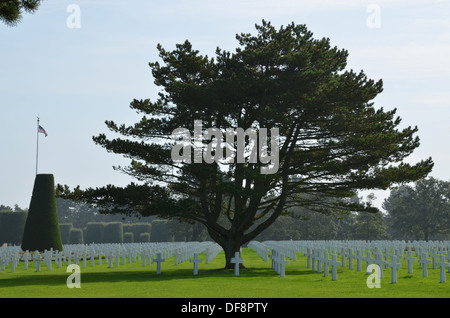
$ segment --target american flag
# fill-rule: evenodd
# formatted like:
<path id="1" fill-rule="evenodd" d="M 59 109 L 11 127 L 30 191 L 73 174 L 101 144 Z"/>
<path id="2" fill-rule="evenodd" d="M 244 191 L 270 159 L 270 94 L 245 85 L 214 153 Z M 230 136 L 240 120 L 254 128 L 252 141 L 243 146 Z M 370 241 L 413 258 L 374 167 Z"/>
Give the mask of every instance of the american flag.
<path id="1" fill-rule="evenodd" d="M 47 137 L 47 135 L 48 135 L 43 127 L 39 125 L 38 128 L 38 132 L 45 134 L 45 137 Z"/>

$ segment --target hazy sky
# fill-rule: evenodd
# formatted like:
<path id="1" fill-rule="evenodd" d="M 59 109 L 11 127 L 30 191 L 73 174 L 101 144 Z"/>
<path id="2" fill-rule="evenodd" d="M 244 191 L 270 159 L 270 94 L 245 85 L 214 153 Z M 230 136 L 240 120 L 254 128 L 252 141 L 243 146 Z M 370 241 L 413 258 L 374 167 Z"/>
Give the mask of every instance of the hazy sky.
<path id="1" fill-rule="evenodd" d="M 44 0 L 39 10 L 33 15 L 24 14 L 22 22 L 13 28 L 0 23 L 0 126 L 2 130 L 0 141 L 0 204 L 25 208 L 29 206 L 35 175 L 37 133 L 36 124 L 37 115 L 49 136 L 39 135 L 39 173 L 53 173 L 55 182 L 83 188 L 109 184 L 126 185 L 132 179 L 112 169 L 112 165 L 125 165 L 128 161 L 119 155 L 108 153 L 101 147 L 94 144 L 91 137 L 103 133 L 113 137 L 104 124 L 105 120 L 128 124 L 138 121 L 141 116 L 129 108 L 129 103 L 134 99 L 154 98 L 159 90 L 154 84 L 148 63 L 159 59 L 156 47 L 159 42 L 168 50 L 187 39 L 203 54 L 213 57 L 216 47 L 232 51 L 237 47 L 236 33 L 255 33 L 254 25 L 265 19 L 277 27 L 291 23 L 306 24 L 316 38 L 329 37 L 332 45 L 349 50 L 348 69 L 363 70 L 373 80 L 384 79 L 384 92 L 375 99 L 375 105 L 387 109 L 398 108 L 397 114 L 403 119 L 401 126 L 418 126 L 421 145 L 407 161 L 413 163 L 431 156 L 436 163 L 431 176 L 444 180 L 450 180 L 449 124 L 450 112 L 450 1 L 424 0 L 394 1 L 327 0 L 299 1 L 230 0 L 226 1 L 203 0 L 191 1 L 110 0 L 106 1 Z M 387 192 L 376 192 L 378 206 Z"/>

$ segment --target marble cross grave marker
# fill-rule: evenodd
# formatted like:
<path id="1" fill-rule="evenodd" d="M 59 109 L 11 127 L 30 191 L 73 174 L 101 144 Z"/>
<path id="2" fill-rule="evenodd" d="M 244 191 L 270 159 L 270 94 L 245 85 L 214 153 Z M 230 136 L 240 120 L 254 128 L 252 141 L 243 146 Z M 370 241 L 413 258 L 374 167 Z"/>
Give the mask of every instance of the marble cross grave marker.
<path id="1" fill-rule="evenodd" d="M 189 261 L 195 264 L 194 265 L 193 275 L 198 275 L 198 263 L 202 262 L 202 260 L 198 258 L 198 253 L 194 253 L 194 258 Z"/>
<path id="2" fill-rule="evenodd" d="M 420 254 L 420 258 L 418 262 L 422 268 L 422 275 L 423 277 L 427 277 L 428 275 L 427 268 L 427 264 L 431 263 L 431 260 L 428 259 L 428 254 L 427 252 L 423 252 Z"/>
<path id="3" fill-rule="evenodd" d="M 329 265 L 332 266 L 332 281 L 336 281 L 337 279 L 337 266 L 341 264 L 342 263 L 337 261 L 337 256 L 335 252 L 334 254 L 333 252 L 331 261 L 329 261 Z"/>
<path id="4" fill-rule="evenodd" d="M 157 264 L 157 269 L 156 274 L 161 274 L 161 263 L 165 261 L 164 257 L 163 259 L 162 257 L 162 253 L 157 253 L 157 257 L 152 261 L 153 263 L 156 262 Z"/>
<path id="5" fill-rule="evenodd" d="M 416 258 L 412 257 L 412 249 L 408 247 L 407 256 L 403 258 L 408 262 L 408 273 L 411 274 L 413 273 L 413 270 L 412 261 L 416 260 Z"/>
<path id="6" fill-rule="evenodd" d="M 243 263 L 243 259 L 240 257 L 239 256 L 239 252 L 235 252 L 235 257 L 231 258 L 230 262 L 235 264 L 234 267 L 234 276 L 239 276 L 239 265 Z"/>
<path id="7" fill-rule="evenodd" d="M 435 264 L 439 267 L 440 267 L 440 283 L 444 283 L 446 280 L 445 268 L 449 266 L 450 264 L 446 262 L 445 261 L 445 254 L 443 253 L 441 254 L 440 255 L 440 261 Z"/>
<path id="8" fill-rule="evenodd" d="M 401 264 L 399 263 L 398 258 L 396 255 L 392 255 L 391 259 L 391 263 L 388 264 L 388 267 L 391 268 L 391 283 L 397 283 L 397 270 L 401 268 Z"/>

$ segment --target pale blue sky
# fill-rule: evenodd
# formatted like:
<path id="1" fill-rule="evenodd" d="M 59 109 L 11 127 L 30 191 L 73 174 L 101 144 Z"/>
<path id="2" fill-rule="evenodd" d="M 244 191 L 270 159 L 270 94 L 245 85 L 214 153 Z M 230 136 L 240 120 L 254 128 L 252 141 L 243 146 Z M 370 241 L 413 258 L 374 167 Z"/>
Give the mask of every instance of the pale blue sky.
<path id="1" fill-rule="evenodd" d="M 448 149 L 450 104 L 450 2 L 433 0 L 387 1 L 326 0 L 306 1 L 229 0 L 225 1 L 200 0 L 192 1 L 109 0 L 89 1 L 44 0 L 39 10 L 33 15 L 25 14 L 22 22 L 13 28 L 0 24 L 0 123 L 2 130 L 0 141 L 0 204 L 28 208 L 35 175 L 36 137 L 36 116 L 40 117 L 49 137 L 39 136 L 39 173 L 51 173 L 55 175 L 55 182 L 84 188 L 109 184 L 126 185 L 131 179 L 113 170 L 111 166 L 128 163 L 121 156 L 109 153 L 93 143 L 92 136 L 109 132 L 104 124 L 105 119 L 128 124 L 136 122 L 140 116 L 127 107 L 132 99 L 153 98 L 159 89 L 153 83 L 148 62 L 158 60 L 156 45 L 160 43 L 169 50 L 187 38 L 201 53 L 213 56 L 217 46 L 229 50 L 236 49 L 235 33 L 254 32 L 254 24 L 265 19 L 277 27 L 291 23 L 306 24 L 316 38 L 329 37 L 332 44 L 349 51 L 348 69 L 364 70 L 370 78 L 384 80 L 384 91 L 375 101 L 376 105 L 388 109 L 397 108 L 403 126 L 418 126 L 422 145 L 407 161 L 414 162 L 431 156 L 436 164 L 431 175 L 444 180 L 450 180 L 450 153 Z M 71 3 L 80 7 L 80 28 L 68 28 L 67 20 L 74 11 L 66 12 Z M 379 18 L 380 27 L 371 27 L 366 21 L 377 21 L 370 18 Z M 387 192 L 375 192 L 380 204 Z M 371 9 L 373 4 L 379 11 L 379 17 Z"/>

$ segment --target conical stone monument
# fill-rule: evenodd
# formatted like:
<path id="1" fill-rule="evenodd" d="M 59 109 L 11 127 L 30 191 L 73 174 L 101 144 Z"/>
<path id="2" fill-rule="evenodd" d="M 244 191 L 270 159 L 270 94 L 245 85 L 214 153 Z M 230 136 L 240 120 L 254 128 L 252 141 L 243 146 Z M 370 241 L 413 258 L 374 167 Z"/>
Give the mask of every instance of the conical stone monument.
<path id="1" fill-rule="evenodd" d="M 22 244 L 22 250 L 37 251 L 51 250 L 50 249 L 62 251 L 63 249 L 60 231 L 57 211 L 54 181 L 54 176 L 51 174 L 37 174 L 35 181 L 27 218 L 24 229 Z"/>

